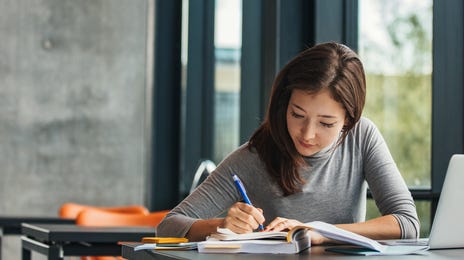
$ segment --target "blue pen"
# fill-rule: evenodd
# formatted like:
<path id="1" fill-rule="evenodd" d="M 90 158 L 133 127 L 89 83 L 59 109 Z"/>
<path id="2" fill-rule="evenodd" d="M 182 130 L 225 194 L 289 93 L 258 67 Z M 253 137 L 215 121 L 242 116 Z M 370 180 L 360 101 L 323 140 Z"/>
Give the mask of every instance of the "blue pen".
<path id="1" fill-rule="evenodd" d="M 245 187 L 243 185 L 241 181 L 237 175 L 235 174 L 232 175 L 232 176 L 235 183 L 244 200 L 246 204 L 253 206 L 246 193 Z M 265 230 L 264 229 L 263 225 L 260 224 L 258 228 L 261 231 Z"/>

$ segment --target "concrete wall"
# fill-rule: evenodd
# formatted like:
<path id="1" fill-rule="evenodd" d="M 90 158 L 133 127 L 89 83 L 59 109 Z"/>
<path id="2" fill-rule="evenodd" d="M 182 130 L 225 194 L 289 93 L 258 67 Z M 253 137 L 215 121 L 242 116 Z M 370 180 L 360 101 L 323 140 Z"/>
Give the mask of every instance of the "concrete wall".
<path id="1" fill-rule="evenodd" d="M 99 205 L 143 204 L 145 159 L 144 134 L 147 9 L 147 0 L 0 0 L 0 215 L 19 215 L 56 216 L 60 204 L 70 201 Z M 3 259 L 19 259 L 20 250 L 19 237 L 6 237 L 3 244 Z"/>

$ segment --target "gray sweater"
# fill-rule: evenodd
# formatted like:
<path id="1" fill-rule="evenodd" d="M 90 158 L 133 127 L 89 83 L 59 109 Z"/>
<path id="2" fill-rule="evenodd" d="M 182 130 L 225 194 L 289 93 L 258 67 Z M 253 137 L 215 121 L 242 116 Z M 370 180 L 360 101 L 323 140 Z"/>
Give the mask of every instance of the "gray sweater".
<path id="1" fill-rule="evenodd" d="M 184 237 L 193 223 L 198 219 L 209 219 L 225 213 L 230 206 L 242 199 L 230 175 L 236 173 L 241 179 L 254 206 L 262 209 L 267 224 L 277 216 L 307 222 L 318 220 L 334 224 L 360 222 L 365 220 L 366 206 L 366 189 L 369 188 L 382 215 L 393 214 L 400 224 L 402 238 L 417 238 L 419 234 L 419 223 L 414 202 L 408 189 L 379 131 L 371 121 L 365 118 L 361 119 L 347 136 L 344 142 L 334 150 L 329 147 L 306 159 L 308 166 L 300 169 L 300 174 L 306 181 L 302 192 L 285 197 L 278 184 L 271 178 L 257 153 L 249 150 L 247 144 L 243 145 L 226 157 L 209 177 L 191 194 L 170 212 L 157 228 L 157 236 L 167 236 Z"/>

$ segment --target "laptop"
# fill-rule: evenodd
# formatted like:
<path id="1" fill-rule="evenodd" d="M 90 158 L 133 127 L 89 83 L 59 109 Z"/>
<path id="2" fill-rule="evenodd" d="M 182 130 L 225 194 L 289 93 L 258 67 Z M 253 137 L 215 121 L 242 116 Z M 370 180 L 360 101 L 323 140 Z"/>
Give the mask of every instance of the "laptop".
<path id="1" fill-rule="evenodd" d="M 456 154 L 451 157 L 443 185 L 439 201 L 437 207 L 429 238 L 429 245 L 430 249 L 452 248 L 464 248 L 464 154 Z"/>
<path id="2" fill-rule="evenodd" d="M 395 245 L 428 245 L 430 249 L 460 248 L 464 248 L 464 154 L 454 154 L 450 160 L 437 207 L 429 238 L 423 238 L 416 240 L 411 240 L 409 239 L 384 241 L 384 244 Z"/>

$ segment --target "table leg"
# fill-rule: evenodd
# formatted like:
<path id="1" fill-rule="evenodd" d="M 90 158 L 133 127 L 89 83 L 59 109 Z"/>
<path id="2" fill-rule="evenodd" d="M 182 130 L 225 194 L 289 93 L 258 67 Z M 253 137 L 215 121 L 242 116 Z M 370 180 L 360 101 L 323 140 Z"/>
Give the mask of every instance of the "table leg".
<path id="1" fill-rule="evenodd" d="M 25 249 L 23 246 L 22 251 L 22 260 L 31 260 L 31 251 L 29 249 Z"/>
<path id="2" fill-rule="evenodd" d="M 51 245 L 33 239 L 26 236 L 22 236 L 21 238 L 22 244 L 22 259 L 25 260 L 30 260 L 31 258 L 31 252 L 34 251 L 41 254 L 46 255 L 48 259 L 58 260 L 63 259 L 63 257 L 61 253 L 61 247 L 57 245 Z"/>
<path id="3" fill-rule="evenodd" d="M 48 259 L 51 260 L 60 260 L 64 259 L 64 258 L 60 256 L 60 249 L 56 247 L 51 247 L 49 252 L 48 253 Z M 22 260 L 31 260 L 31 250 L 28 249 L 23 247 L 22 252 Z"/>
<path id="4" fill-rule="evenodd" d="M 60 246 L 56 245 L 52 245 L 49 247 L 48 258 L 50 260 L 63 260 L 64 258 L 61 253 L 62 251 Z"/>
<path id="5" fill-rule="evenodd" d="M 2 259 L 2 244 L 3 232 L 3 228 L 0 228 L 0 260 Z"/>

